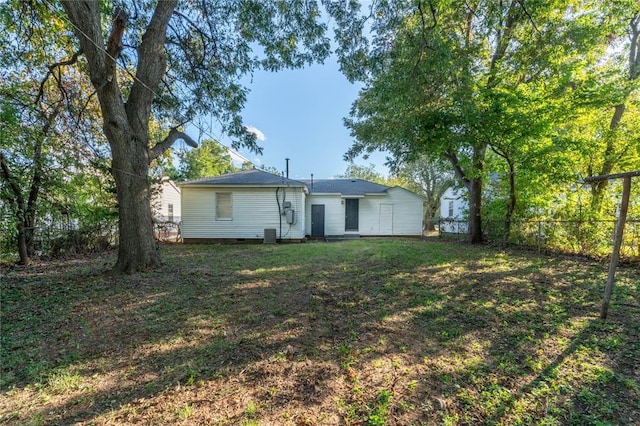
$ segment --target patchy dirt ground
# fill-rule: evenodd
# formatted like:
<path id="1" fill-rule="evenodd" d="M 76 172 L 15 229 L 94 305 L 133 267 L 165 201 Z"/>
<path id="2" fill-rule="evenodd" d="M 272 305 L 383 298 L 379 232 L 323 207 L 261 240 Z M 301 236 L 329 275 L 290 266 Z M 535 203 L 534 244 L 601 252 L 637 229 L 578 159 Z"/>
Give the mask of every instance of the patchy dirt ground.
<path id="1" fill-rule="evenodd" d="M 493 424 L 638 424 L 640 415 L 640 271 L 636 268 L 621 268 L 608 321 L 597 319 L 607 265 L 461 244 L 388 239 L 275 246 L 162 246 L 165 265 L 157 271 L 122 277 L 106 274 L 112 258 L 99 257 L 36 265 L 30 269 L 6 268 L 2 271 L 0 423 L 9 425 L 42 424 L 328 425 Z"/>

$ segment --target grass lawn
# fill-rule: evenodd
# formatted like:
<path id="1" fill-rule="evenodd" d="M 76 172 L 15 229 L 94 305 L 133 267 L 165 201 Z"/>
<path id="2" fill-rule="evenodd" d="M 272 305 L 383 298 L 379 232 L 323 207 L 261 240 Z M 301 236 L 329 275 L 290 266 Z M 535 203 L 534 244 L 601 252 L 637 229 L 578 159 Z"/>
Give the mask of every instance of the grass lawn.
<path id="1" fill-rule="evenodd" d="M 1 280 L 0 425 L 92 424 L 281 425 L 358 425 L 463 424 L 628 425 L 640 423 L 640 269 L 620 268 L 607 322 L 597 319 L 607 264 L 452 243 L 389 239 L 291 245 L 161 246 L 165 266 L 156 271 L 130 276 L 112 276 L 105 273 L 114 260 L 113 255 L 42 264 L 28 269 L 3 267 Z"/>

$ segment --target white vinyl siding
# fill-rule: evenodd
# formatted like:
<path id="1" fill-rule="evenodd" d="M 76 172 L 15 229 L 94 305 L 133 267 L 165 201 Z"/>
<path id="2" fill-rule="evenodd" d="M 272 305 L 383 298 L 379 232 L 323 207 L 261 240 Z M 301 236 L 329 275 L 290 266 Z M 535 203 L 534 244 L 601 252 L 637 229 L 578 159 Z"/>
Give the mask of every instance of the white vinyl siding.
<path id="1" fill-rule="evenodd" d="M 228 192 L 217 192 L 215 197 L 216 201 L 216 220 L 233 220 L 233 214 L 232 193 Z"/>
<path id="2" fill-rule="evenodd" d="M 440 215 L 442 219 L 448 219 L 448 221 L 443 221 L 440 225 L 440 232 L 457 233 L 466 233 L 468 230 L 468 224 L 464 221 L 468 209 L 466 191 L 465 189 L 448 188 L 440 199 L 441 204 Z"/>
<path id="3" fill-rule="evenodd" d="M 403 236 L 422 236 L 423 230 L 423 211 L 424 199 L 416 194 L 402 188 L 395 187 L 388 190 L 389 197 L 394 206 L 393 209 L 393 235 Z"/>
<path id="4" fill-rule="evenodd" d="M 156 185 L 158 186 L 153 189 L 153 198 L 152 202 L 153 216 L 160 221 L 166 221 L 181 222 L 181 197 L 180 190 L 171 182 L 166 180 Z M 169 206 L 172 206 L 172 214 L 171 214 Z"/>
<path id="5" fill-rule="evenodd" d="M 463 219 L 465 215 L 465 210 L 467 209 L 466 190 L 462 189 L 448 188 L 440 198 L 441 206 L 440 215 L 442 218 Z"/>
<path id="6" fill-rule="evenodd" d="M 325 205 L 325 235 L 343 235 L 345 226 L 345 208 L 339 195 L 332 196 L 318 195 L 309 195 L 307 198 L 306 220 L 305 221 L 308 225 L 306 232 L 307 235 L 311 235 L 311 204 L 321 204 Z"/>
<path id="7" fill-rule="evenodd" d="M 420 196 L 401 188 L 390 188 L 386 193 L 367 195 L 359 199 L 359 229 L 356 233 L 363 236 L 395 235 L 400 236 L 422 236 L 423 216 L 423 200 Z M 331 195 L 311 195 L 307 196 L 307 216 L 306 220 L 308 224 L 307 235 L 311 235 L 311 204 L 325 204 L 325 236 L 349 234 L 345 230 L 345 201 L 339 194 Z"/>
<path id="8" fill-rule="evenodd" d="M 286 201 L 291 201 L 291 207 L 295 212 L 295 223 L 290 225 L 286 222 L 286 218 L 279 215 L 275 187 L 267 187 L 247 188 L 237 187 L 231 188 L 182 186 L 182 203 L 183 217 L 181 230 L 183 238 L 240 239 L 263 239 L 265 228 L 276 229 L 277 239 L 299 239 L 304 238 L 305 221 L 305 209 L 304 194 L 302 188 L 286 188 Z M 232 212 L 233 220 L 215 220 L 216 193 L 232 192 Z M 282 218 L 282 237 L 280 233 L 280 218 Z M 283 194 L 281 189 L 279 192 L 281 203 Z"/>
<path id="9" fill-rule="evenodd" d="M 380 204 L 379 219 L 380 235 L 393 235 L 393 204 L 382 203 Z"/>

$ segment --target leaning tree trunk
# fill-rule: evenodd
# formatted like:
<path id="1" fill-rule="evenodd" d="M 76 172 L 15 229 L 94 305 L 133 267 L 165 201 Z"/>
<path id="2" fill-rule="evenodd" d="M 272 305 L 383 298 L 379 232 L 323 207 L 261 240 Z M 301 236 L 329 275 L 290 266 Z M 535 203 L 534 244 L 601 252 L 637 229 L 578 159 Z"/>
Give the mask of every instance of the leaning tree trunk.
<path id="1" fill-rule="evenodd" d="M 626 108 L 625 103 L 614 105 L 614 113 L 609 126 L 609 134 L 605 137 L 607 138 L 602 167 L 598 173 L 600 175 L 606 175 L 611 174 L 616 164 L 616 146 L 613 134 L 618 129 Z M 606 189 L 609 183 L 607 179 L 600 181 L 591 183 L 591 205 L 592 211 L 597 213 L 601 211 L 603 201 Z"/>
<path id="2" fill-rule="evenodd" d="M 606 175 L 611 174 L 621 158 L 624 158 L 624 150 L 619 150 L 615 143 L 615 139 L 612 134 L 619 129 L 626 107 L 626 98 L 622 103 L 615 105 L 612 118 L 609 125 L 609 134 L 607 138 L 603 164 L 596 175 Z M 636 10 L 629 21 L 628 33 L 630 41 L 628 59 L 629 68 L 627 77 L 630 82 L 637 81 L 640 77 L 640 13 Z M 608 180 L 602 180 L 591 183 L 591 191 L 592 197 L 591 206 L 593 211 L 600 212 L 606 189 L 608 185 Z"/>

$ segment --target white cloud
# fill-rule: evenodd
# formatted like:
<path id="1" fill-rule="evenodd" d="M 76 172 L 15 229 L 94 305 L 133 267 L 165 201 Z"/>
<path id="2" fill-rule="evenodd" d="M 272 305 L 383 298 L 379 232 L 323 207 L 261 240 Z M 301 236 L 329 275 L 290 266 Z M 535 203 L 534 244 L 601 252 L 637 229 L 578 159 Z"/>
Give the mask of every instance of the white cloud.
<path id="1" fill-rule="evenodd" d="M 249 132 L 255 134 L 258 141 L 265 141 L 266 139 L 266 135 L 265 137 L 264 133 L 254 126 L 248 125 L 250 126 L 245 126 L 245 129 Z"/>

